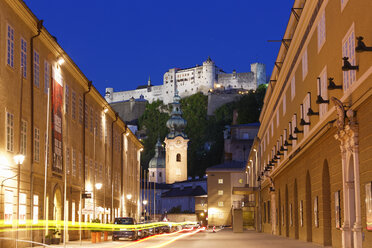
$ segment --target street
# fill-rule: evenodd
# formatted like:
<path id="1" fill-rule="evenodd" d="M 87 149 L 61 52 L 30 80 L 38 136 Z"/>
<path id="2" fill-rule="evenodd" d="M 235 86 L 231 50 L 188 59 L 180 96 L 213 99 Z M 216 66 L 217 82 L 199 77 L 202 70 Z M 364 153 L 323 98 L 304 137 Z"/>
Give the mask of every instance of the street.
<path id="1" fill-rule="evenodd" d="M 178 233 L 165 234 L 157 236 L 154 236 L 136 241 L 113 241 L 92 244 L 88 241 L 84 241 L 81 247 L 79 241 L 69 242 L 66 246 L 70 248 L 87 247 L 123 248 L 125 247 L 138 248 L 158 248 L 162 247 L 183 248 L 188 248 L 211 247 L 216 248 L 239 247 L 265 248 L 280 247 L 293 248 L 297 247 L 306 248 L 314 248 L 319 246 L 309 243 L 300 241 L 252 231 L 246 231 L 243 233 L 233 233 L 232 229 L 217 230 L 216 234 L 211 231 L 212 230 L 196 232 L 198 231 L 185 231 Z M 51 247 L 63 247 L 63 245 L 59 245 L 57 246 L 48 246 Z"/>

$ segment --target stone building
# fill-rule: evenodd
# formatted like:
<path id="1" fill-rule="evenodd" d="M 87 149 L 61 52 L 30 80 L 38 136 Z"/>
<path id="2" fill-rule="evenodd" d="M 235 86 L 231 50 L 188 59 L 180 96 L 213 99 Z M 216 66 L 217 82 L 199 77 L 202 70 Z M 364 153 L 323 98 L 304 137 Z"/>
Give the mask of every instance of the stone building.
<path id="1" fill-rule="evenodd" d="M 165 183 L 166 181 L 166 171 L 165 166 L 166 166 L 164 153 L 162 145 L 160 141 L 159 139 L 156 144 L 154 157 L 150 160 L 149 165 L 149 175 L 148 182 Z"/>
<path id="2" fill-rule="evenodd" d="M 130 216 L 138 217 L 139 209 L 139 186 L 140 153 L 142 145 L 77 66 L 35 16 L 22 0 L 6 0 L 0 2 L 0 46 L 2 62 L 0 66 L 0 104 L 1 108 L 0 123 L 0 173 L 1 189 L 0 214 L 4 224 L 16 230 L 16 219 L 24 229 L 18 232 L 1 232 L 0 236 L 4 238 L 15 238 L 37 242 L 41 242 L 46 232 L 38 229 L 31 231 L 31 224 L 44 225 L 43 220 L 66 220 L 72 223 L 87 222 L 96 217 L 105 223 L 110 222 L 117 216 Z M 57 227 L 67 240 L 78 240 L 80 235 L 79 230 L 68 230 L 65 235 L 61 228 Z M 14 241 L 0 239 L 0 247 L 14 247 Z M 12 159 L 21 153 L 24 157 L 23 163 L 17 163 Z M 80 200 L 88 194 L 93 198 Z M 81 233 L 87 239 L 88 230 Z M 27 243 L 19 243 L 18 247 L 25 247 Z M 50 222 L 47 227 L 52 228 Z"/>
<path id="3" fill-rule="evenodd" d="M 250 185 L 244 190 L 253 192 L 258 196 L 256 204 L 258 211 L 257 229 L 264 232 L 333 247 L 372 247 L 372 195 L 371 191 L 372 171 L 371 160 L 372 138 L 372 83 L 371 56 L 372 34 L 370 30 L 372 2 L 368 0 L 353 1 L 349 0 L 335 1 L 320 0 L 314 1 L 295 0 L 285 33 L 283 43 L 279 51 L 266 94 L 260 118 L 261 125 L 246 166 L 251 168 L 249 177 Z"/>
<path id="4" fill-rule="evenodd" d="M 114 92 L 114 88 L 106 88 L 106 99 L 110 104 L 129 100 L 131 97 L 138 99 L 142 97 L 151 103 L 152 101 L 161 100 L 166 104 L 171 103 L 175 92 L 175 84 L 177 84 L 177 90 L 180 97 L 182 98 L 201 92 L 206 95 L 210 90 L 217 89 L 233 89 L 254 90 L 261 84 L 266 83 L 266 74 L 265 65 L 261 63 L 255 63 L 251 64 L 251 71 L 244 73 L 238 73 L 234 70 L 231 74 L 226 73 L 214 64 L 216 63 L 209 58 L 201 65 L 197 65 L 194 67 L 181 69 L 179 68 L 173 68 L 168 70 L 163 77 L 163 84 L 161 85 L 153 86 L 149 78 L 148 84 L 140 86 L 135 90 Z"/>

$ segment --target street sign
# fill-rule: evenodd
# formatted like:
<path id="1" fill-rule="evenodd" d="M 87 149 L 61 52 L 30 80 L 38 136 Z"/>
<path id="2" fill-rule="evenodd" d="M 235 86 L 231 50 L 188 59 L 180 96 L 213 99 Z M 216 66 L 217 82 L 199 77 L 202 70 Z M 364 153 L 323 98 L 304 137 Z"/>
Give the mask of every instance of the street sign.
<path id="1" fill-rule="evenodd" d="M 88 199 L 92 198 L 91 195 L 91 193 L 83 193 L 82 196 L 83 199 Z"/>

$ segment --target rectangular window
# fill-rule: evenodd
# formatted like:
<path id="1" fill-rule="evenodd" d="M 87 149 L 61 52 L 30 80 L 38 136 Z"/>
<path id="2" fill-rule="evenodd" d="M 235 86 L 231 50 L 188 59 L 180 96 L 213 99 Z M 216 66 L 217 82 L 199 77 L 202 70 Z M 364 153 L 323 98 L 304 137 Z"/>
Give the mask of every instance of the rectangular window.
<path id="1" fill-rule="evenodd" d="M 65 86 L 65 114 L 68 114 L 69 112 L 69 99 L 70 101 L 69 94 L 69 87 L 66 83 Z"/>
<path id="2" fill-rule="evenodd" d="M 89 161 L 87 156 L 85 156 L 85 172 L 84 170 L 85 175 L 85 179 L 88 180 L 89 176 L 88 178 L 89 165 Z"/>
<path id="3" fill-rule="evenodd" d="M 4 195 L 4 224 L 12 224 L 13 218 L 13 191 L 9 190 L 5 190 Z"/>
<path id="4" fill-rule="evenodd" d="M 218 179 L 218 184 L 223 184 L 223 179 Z"/>
<path id="5" fill-rule="evenodd" d="M 271 205 L 269 200 L 267 203 L 267 215 L 268 223 L 271 223 Z"/>
<path id="6" fill-rule="evenodd" d="M 301 200 L 300 203 L 300 210 L 299 208 L 300 216 L 300 226 L 302 227 L 304 223 L 303 222 L 303 200 Z"/>
<path id="7" fill-rule="evenodd" d="M 86 102 L 85 107 L 85 128 L 88 128 L 88 122 L 89 108 L 88 104 Z"/>
<path id="8" fill-rule="evenodd" d="M 283 117 L 285 115 L 286 111 L 286 94 L 284 94 L 283 99 L 283 104 L 282 102 L 283 108 Z"/>
<path id="9" fill-rule="evenodd" d="M 82 124 L 83 122 L 83 102 L 81 97 L 79 97 L 79 123 Z"/>
<path id="10" fill-rule="evenodd" d="M 294 75 L 291 81 L 291 100 L 293 100 L 295 96 L 295 77 Z"/>
<path id="11" fill-rule="evenodd" d="M 34 159 L 37 163 L 40 159 L 40 130 L 37 128 L 35 128 L 34 131 Z"/>
<path id="12" fill-rule="evenodd" d="M 326 30 L 325 15 L 325 11 L 322 12 L 317 28 L 318 42 L 318 53 L 324 44 L 326 39 Z"/>
<path id="13" fill-rule="evenodd" d="M 76 177 L 77 175 L 76 159 L 76 149 L 72 149 L 72 176 Z"/>
<path id="14" fill-rule="evenodd" d="M 225 206 L 224 205 L 224 202 L 220 201 L 222 202 L 218 202 L 218 206 L 221 207 Z"/>
<path id="15" fill-rule="evenodd" d="M 38 195 L 34 195 L 33 198 L 33 224 L 37 224 L 38 222 L 39 205 L 39 199 Z"/>
<path id="16" fill-rule="evenodd" d="M 19 224 L 26 224 L 26 194 L 24 193 L 20 193 L 19 196 Z"/>
<path id="17" fill-rule="evenodd" d="M 67 171 L 65 172 L 68 174 L 70 174 L 70 149 L 68 148 L 66 148 L 66 152 L 65 165 Z"/>
<path id="18" fill-rule="evenodd" d="M 7 65 L 11 66 L 13 69 L 14 65 L 14 30 L 8 23 L 7 28 Z"/>
<path id="19" fill-rule="evenodd" d="M 71 97 L 71 106 L 72 104 L 71 108 L 72 106 L 71 114 L 73 119 L 75 120 L 76 118 L 76 95 L 75 91 L 72 90 Z"/>
<path id="20" fill-rule="evenodd" d="M 79 151 L 79 162 L 77 172 L 77 178 L 81 179 L 80 178 L 80 177 L 82 166 L 82 155 Z"/>
<path id="21" fill-rule="evenodd" d="M 310 92 L 308 92 L 303 102 L 303 109 L 301 119 L 303 119 L 306 123 L 310 123 L 310 118 L 307 113 L 311 107 L 311 103 Z M 306 136 L 308 133 L 310 128 L 308 127 L 311 125 L 304 125 L 303 128 L 304 132 L 304 136 Z"/>
<path id="22" fill-rule="evenodd" d="M 348 58 L 348 62 L 352 65 L 356 65 L 355 50 L 355 41 L 354 26 L 352 26 L 343 40 L 342 49 L 342 57 L 346 57 Z M 350 70 L 348 71 L 343 71 L 343 87 L 344 91 L 347 91 L 352 84 L 356 79 L 356 71 L 354 70 Z"/>
<path id="23" fill-rule="evenodd" d="M 21 70 L 24 78 L 26 78 L 27 74 L 27 43 L 25 39 L 21 38 Z"/>
<path id="24" fill-rule="evenodd" d="M 33 61 L 34 65 L 34 83 L 36 87 L 39 87 L 40 83 L 39 79 L 40 77 L 40 63 L 39 54 L 38 52 L 34 50 L 34 63 Z"/>
<path id="25" fill-rule="evenodd" d="M 319 223 L 318 208 L 318 197 L 317 195 L 314 199 L 314 223 L 315 227 L 319 227 Z"/>
<path id="26" fill-rule="evenodd" d="M 290 217 L 289 215 L 290 226 L 293 226 L 293 215 L 292 204 L 290 204 L 289 207 Z"/>
<path id="27" fill-rule="evenodd" d="M 218 195 L 223 195 L 223 190 L 218 190 Z"/>
<path id="28" fill-rule="evenodd" d="M 341 227 L 341 214 L 340 195 L 340 191 L 336 191 L 335 194 L 335 225 L 337 229 L 340 229 Z M 372 227 L 371 225 L 371 229 L 372 231 Z M 367 213 L 368 215 L 368 210 Z M 370 212 L 372 212 L 371 210 Z M 372 222 L 372 219 L 371 220 Z M 372 226 L 372 223 L 371 224 Z"/>
<path id="29" fill-rule="evenodd" d="M 317 90 L 318 96 L 322 96 L 320 97 L 324 100 L 328 100 L 327 83 L 327 68 L 324 68 L 318 79 Z M 320 118 L 324 116 L 327 113 L 328 109 L 328 104 L 326 103 L 321 103 L 323 104 L 319 104 L 319 114 Z"/>
<path id="30" fill-rule="evenodd" d="M 47 93 L 48 93 L 48 90 L 50 86 L 50 76 L 51 78 L 50 70 L 50 66 L 49 62 L 45 60 L 44 63 L 44 92 Z"/>
<path id="31" fill-rule="evenodd" d="M 6 131 L 7 135 L 6 137 L 7 141 L 6 144 L 7 151 L 13 152 L 14 150 L 14 115 L 8 112 L 7 111 L 6 126 Z"/>
<path id="32" fill-rule="evenodd" d="M 272 138 L 274 133 L 273 132 L 273 127 L 274 125 L 272 121 L 271 124 L 271 136 Z"/>
<path id="33" fill-rule="evenodd" d="M 75 207 L 75 201 L 72 201 L 71 212 L 71 224 L 74 225 L 75 225 L 75 210 L 76 212 Z"/>
<path id="34" fill-rule="evenodd" d="M 292 122 L 290 122 L 289 127 L 289 134 L 292 135 L 295 139 L 297 136 L 294 132 L 295 128 L 296 130 L 297 124 L 297 116 L 295 113 L 292 117 Z M 297 143 L 297 140 L 292 140 L 292 147 L 295 147 Z"/>
<path id="35" fill-rule="evenodd" d="M 366 200 L 365 198 L 366 206 L 366 216 L 367 226 L 367 230 L 372 231 L 372 182 L 365 184 L 365 194 Z"/>
<path id="36" fill-rule="evenodd" d="M 21 138 L 20 143 L 21 141 L 20 148 L 20 153 L 24 155 L 26 155 L 27 141 L 27 122 L 24 120 L 22 120 L 21 123 Z"/>
<path id="37" fill-rule="evenodd" d="M 280 123 L 279 114 L 279 109 L 277 109 L 276 116 L 277 123 L 277 127 L 279 127 L 279 121 Z"/>
<path id="38" fill-rule="evenodd" d="M 93 113 L 93 109 L 91 106 L 90 111 L 90 132 L 93 132 L 93 116 L 94 118 Z"/>
<path id="39" fill-rule="evenodd" d="M 302 68 L 303 80 L 304 80 L 308 72 L 308 63 L 307 48 L 306 48 L 303 54 L 302 59 Z"/>

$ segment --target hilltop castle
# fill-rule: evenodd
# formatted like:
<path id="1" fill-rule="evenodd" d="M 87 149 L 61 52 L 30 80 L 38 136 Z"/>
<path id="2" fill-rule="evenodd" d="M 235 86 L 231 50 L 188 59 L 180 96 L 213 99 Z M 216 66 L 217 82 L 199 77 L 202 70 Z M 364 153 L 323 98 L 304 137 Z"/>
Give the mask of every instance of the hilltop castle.
<path id="1" fill-rule="evenodd" d="M 180 97 L 182 98 L 201 92 L 206 95 L 210 90 L 223 88 L 224 89 L 235 89 L 254 90 L 261 84 L 266 83 L 266 76 L 265 65 L 261 63 L 255 63 L 251 64 L 251 72 L 237 73 L 235 70 L 231 73 L 225 73 L 221 68 L 217 67 L 214 61 L 210 57 L 201 65 L 197 65 L 194 67 L 182 69 L 176 68 L 169 69 L 163 76 L 163 85 L 159 85 L 155 86 L 151 84 L 150 78 L 147 85 L 141 85 L 134 90 L 114 92 L 114 88 L 106 88 L 105 98 L 108 103 L 112 103 L 126 101 L 132 98 L 137 99 L 144 99 L 150 102 L 150 103 L 157 100 L 162 100 L 164 104 L 171 103 L 175 94 L 175 84 L 177 84 L 177 90 Z"/>

